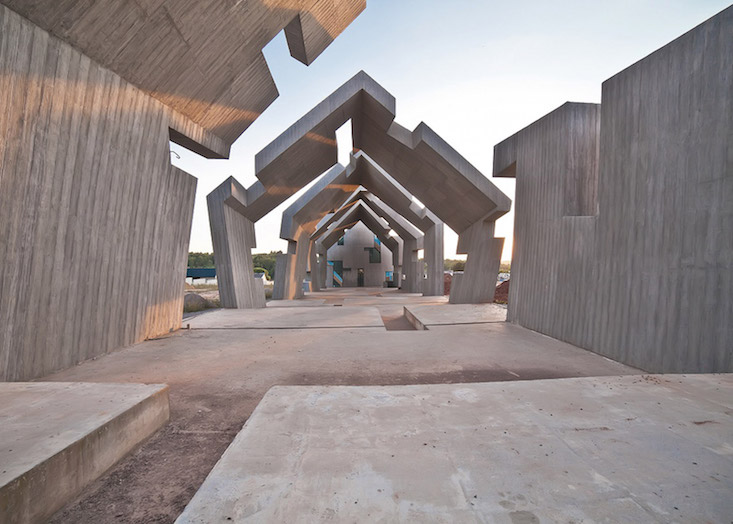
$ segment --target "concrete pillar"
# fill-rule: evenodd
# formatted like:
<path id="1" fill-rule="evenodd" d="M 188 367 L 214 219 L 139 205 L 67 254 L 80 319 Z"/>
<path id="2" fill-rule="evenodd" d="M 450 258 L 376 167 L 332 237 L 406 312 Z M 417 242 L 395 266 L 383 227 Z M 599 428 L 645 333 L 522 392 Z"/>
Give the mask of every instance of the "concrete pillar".
<path id="1" fill-rule="evenodd" d="M 260 286 L 256 286 L 251 250 L 256 245 L 254 223 L 225 203 L 217 189 L 207 196 L 207 200 L 220 296 L 222 306 L 226 308 L 256 308 L 265 307 L 265 298 Z"/>
<path id="2" fill-rule="evenodd" d="M 493 238 L 495 222 L 479 221 L 460 234 L 459 237 L 457 253 L 466 254 L 467 258 L 463 274 L 456 273 L 453 277 L 449 302 L 455 304 L 484 303 L 493 301 L 504 240 L 503 238 Z"/>
<path id="3" fill-rule="evenodd" d="M 309 269 L 311 284 L 310 292 L 318 291 L 322 288 L 321 280 L 321 275 L 316 245 L 314 242 L 310 242 L 309 255 Z"/>
<path id="4" fill-rule="evenodd" d="M 416 241 L 412 239 L 405 240 L 403 257 L 401 290 L 410 293 L 420 293 L 420 282 L 422 275 Z"/>
<path id="5" fill-rule="evenodd" d="M 427 264 L 427 278 L 423 283 L 423 296 L 442 296 L 444 291 L 443 287 L 444 261 L 444 257 L 443 253 L 444 249 L 444 227 L 442 221 L 427 230 L 424 234 L 424 251 L 425 255 L 424 259 Z"/>

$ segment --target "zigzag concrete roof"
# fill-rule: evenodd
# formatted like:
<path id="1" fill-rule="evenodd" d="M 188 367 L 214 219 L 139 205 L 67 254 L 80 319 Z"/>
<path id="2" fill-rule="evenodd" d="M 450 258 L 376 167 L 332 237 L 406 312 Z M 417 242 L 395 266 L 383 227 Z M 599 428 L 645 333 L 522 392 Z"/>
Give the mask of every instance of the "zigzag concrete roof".
<path id="1" fill-rule="evenodd" d="M 365 153 L 441 219 L 459 234 L 480 220 L 493 221 L 510 210 L 511 200 L 423 122 L 412 132 L 395 122 L 395 98 L 362 71 L 344 84 L 295 123 L 255 156 L 255 168 L 258 181 L 247 190 L 246 209 L 248 218 L 254 222 L 337 163 L 336 130 L 351 119 L 354 148 Z"/>
<path id="2" fill-rule="evenodd" d="M 182 121 L 170 134 L 173 140 L 208 157 L 219 158 L 228 156 L 229 146 L 279 95 L 261 49 L 284 29 L 291 56 L 308 65 L 366 8 L 366 0 L 93 0 L 0 0 L 6 5 L 57 37 L 68 42 L 90 57 L 200 126 L 198 131 Z"/>
<path id="3" fill-rule="evenodd" d="M 426 208 L 422 208 L 413 201 L 411 196 L 406 190 L 362 152 L 351 155 L 350 162 L 345 168 L 338 164 L 321 177 L 312 187 L 283 212 L 280 235 L 282 239 L 297 241 L 298 228 L 304 228 L 312 233 L 321 219 L 327 214 L 342 205 L 347 197 L 360 187 L 365 187 L 394 206 L 381 203 L 401 215 L 406 216 L 426 230 L 441 222 L 438 218 Z"/>
<path id="4" fill-rule="evenodd" d="M 401 256 L 400 249 L 401 243 L 398 239 L 389 235 L 390 229 L 386 221 L 377 215 L 361 201 L 355 201 L 337 221 L 331 224 L 331 227 L 323 231 L 318 236 L 314 235 L 311 238 L 320 242 L 326 249 L 334 243 L 343 235 L 343 231 L 351 227 L 360 221 L 377 236 L 382 243 L 393 252 L 393 255 L 397 255 L 398 260 Z"/>

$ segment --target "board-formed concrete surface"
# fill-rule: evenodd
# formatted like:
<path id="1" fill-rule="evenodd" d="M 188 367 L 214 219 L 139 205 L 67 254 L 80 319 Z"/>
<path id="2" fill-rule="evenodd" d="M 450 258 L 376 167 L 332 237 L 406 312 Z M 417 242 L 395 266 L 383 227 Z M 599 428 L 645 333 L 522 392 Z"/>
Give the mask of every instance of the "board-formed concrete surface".
<path id="1" fill-rule="evenodd" d="M 567 103 L 500 143 L 494 148 L 494 175 L 516 177 L 514 244 L 508 318 L 513 322 L 635 366 L 657 372 L 732 372 L 733 368 L 733 163 L 731 140 L 733 128 L 733 7 L 730 7 L 602 83 L 601 104 Z"/>
<path id="2" fill-rule="evenodd" d="M 169 420 L 168 386 L 164 385 L 39 382 L 35 383 L 0 383 L 0 522 L 5 524 L 35 522 L 45 522 L 55 511 L 75 497 L 85 487 Z"/>
<path id="3" fill-rule="evenodd" d="M 416 329 L 424 330 L 445 325 L 477 324 L 506 321 L 507 313 L 507 308 L 497 304 L 459 304 L 437 305 L 411 305 L 404 306 L 404 314 Z"/>
<path id="4" fill-rule="evenodd" d="M 1 0 L 8 6 L 47 31 L 78 49 L 95 61 L 169 107 L 173 116 L 171 140 L 210 158 L 227 158 L 231 143 L 278 97 L 278 91 L 261 50 L 283 30 L 292 57 L 308 65 L 366 8 L 366 0 L 240 0 L 236 2 L 225 0 L 161 0 L 141 2 L 66 0 Z"/>
<path id="5" fill-rule="evenodd" d="M 0 0 L 0 175 L 0 380 L 30 380 L 145 339 L 166 335 L 180 327 L 185 272 L 197 180 L 171 164 L 170 140 L 208 157 L 225 158 L 234 139 L 278 96 L 261 50 L 283 28 L 293 56 L 308 65 L 364 8 L 365 0 L 209 0 L 120 1 L 116 0 Z"/>
<path id="6" fill-rule="evenodd" d="M 373 307 L 360 307 L 356 306 L 346 307 L 322 306 L 324 307 L 277 307 L 253 310 L 223 309 L 212 311 L 195 317 L 186 322 L 193 329 L 305 329 L 328 328 L 368 328 L 384 330 L 384 325 L 378 310 Z"/>
<path id="7" fill-rule="evenodd" d="M 495 276 L 498 272 L 503 239 L 494 238 L 495 221 L 510 210 L 511 200 L 425 123 L 420 123 L 412 132 L 394 121 L 396 103 L 395 98 L 362 70 L 349 80 L 292 125 L 255 156 L 255 173 L 258 180 L 249 188 L 233 191 L 224 198 L 219 194 L 214 204 L 218 205 L 226 199 L 228 206 L 242 216 L 242 223 L 251 231 L 251 225 L 317 178 L 338 165 L 336 131 L 350 119 L 352 130 L 352 149 L 362 151 L 441 220 L 458 234 L 457 252 L 467 256 L 464 274 L 452 286 L 452 303 L 478 303 L 491 302 L 495 289 Z M 443 258 L 436 246 L 444 244 L 442 228 L 431 235 L 425 230 L 424 248 L 428 270 L 433 275 L 425 283 L 435 288 L 422 287 L 423 294 L 442 295 Z M 242 245 L 215 240 L 232 233 L 219 233 L 213 229 L 214 251 L 239 249 L 240 254 L 222 253 L 225 259 L 249 256 L 255 238 L 244 237 Z M 231 187 L 236 181 L 230 178 L 220 188 Z M 245 288 L 251 284 L 226 278 Z M 294 246 L 289 245 L 288 255 L 295 254 Z M 218 228 L 219 223 L 212 223 L 212 228 Z"/>
<path id="8" fill-rule="evenodd" d="M 177 521 L 181 524 L 220 522 L 407 522 L 728 522 L 733 512 L 733 450 L 730 443 L 733 401 L 733 377 L 717 375 L 685 376 L 633 376 L 496 383 L 375 387 L 275 387 L 269 391 Z"/>

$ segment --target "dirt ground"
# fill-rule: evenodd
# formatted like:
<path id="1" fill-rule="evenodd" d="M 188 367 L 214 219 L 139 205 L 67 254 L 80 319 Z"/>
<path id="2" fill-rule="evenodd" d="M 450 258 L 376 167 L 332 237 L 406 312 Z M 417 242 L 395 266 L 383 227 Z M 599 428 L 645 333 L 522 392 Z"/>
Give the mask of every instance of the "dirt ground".
<path id="1" fill-rule="evenodd" d="M 390 302 L 380 305 L 378 296 L 369 300 L 378 307 L 390 331 L 367 329 L 218 329 L 182 330 L 165 338 L 141 343 L 56 374 L 42 380 L 69 381 L 165 383 L 170 385 L 171 422 L 89 487 L 78 498 L 54 516 L 51 523 L 92 523 L 123 522 L 145 523 L 174 522 L 269 388 L 275 385 L 383 385 L 478 382 L 580 376 L 619 375 L 638 371 L 569 345 L 506 323 L 466 326 L 449 326 L 429 331 L 414 331 L 400 314 L 403 305 Z"/>

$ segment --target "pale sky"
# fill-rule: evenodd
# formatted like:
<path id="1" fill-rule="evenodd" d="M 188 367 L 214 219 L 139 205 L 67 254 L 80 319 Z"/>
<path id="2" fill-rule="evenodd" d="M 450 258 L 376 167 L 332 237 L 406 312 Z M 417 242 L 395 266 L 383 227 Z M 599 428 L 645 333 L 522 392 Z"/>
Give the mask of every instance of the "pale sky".
<path id="1" fill-rule="evenodd" d="M 304 114 L 360 70 L 364 70 L 397 99 L 397 122 L 410 129 L 424 121 L 513 200 L 514 180 L 491 178 L 494 145 L 568 101 L 600 103 L 602 82 L 727 7 L 728 1 L 704 0 L 523 1 L 501 2 L 482 0 L 367 0 L 367 9 L 308 67 L 291 58 L 282 32 L 265 48 L 265 55 L 281 95 L 233 145 L 229 160 L 207 160 L 172 143 L 173 163 L 198 178 L 190 251 L 212 252 L 212 247 L 205 196 L 230 175 L 248 188 L 254 181 L 254 155 Z M 257 247 L 253 252 L 285 251 L 287 243 L 278 237 L 282 211 L 299 196 L 299 192 L 256 224 Z M 511 259 L 512 211 L 497 221 L 496 236 L 507 238 L 502 260 Z M 457 235 L 445 227 L 445 258 L 456 258 Z"/>

